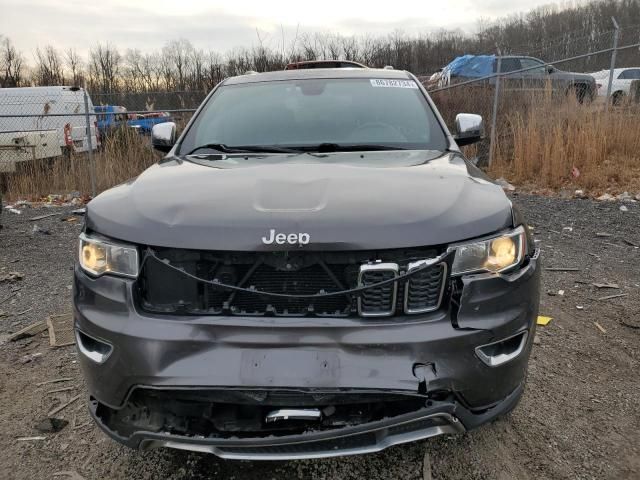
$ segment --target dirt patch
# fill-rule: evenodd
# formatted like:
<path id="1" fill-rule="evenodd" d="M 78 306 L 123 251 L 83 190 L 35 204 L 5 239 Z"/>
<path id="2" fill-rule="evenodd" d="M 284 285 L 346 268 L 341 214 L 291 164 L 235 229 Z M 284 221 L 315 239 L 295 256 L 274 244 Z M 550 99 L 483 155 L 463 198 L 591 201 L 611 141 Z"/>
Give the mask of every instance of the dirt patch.
<path id="1" fill-rule="evenodd" d="M 516 195 L 512 198 L 531 222 L 546 267 L 579 269 L 575 271 L 544 271 L 541 313 L 554 317 L 548 326 L 539 328 L 530 364 L 527 390 L 519 407 L 505 418 L 462 436 L 446 436 L 396 447 L 377 454 L 356 457 L 294 462 L 242 462 L 221 460 L 211 455 L 161 450 L 140 453 L 121 447 L 104 436 L 89 420 L 84 398 L 85 394 L 74 347 L 50 348 L 46 331 L 38 336 L 0 345 L 0 447 L 0 477 L 11 479 L 51 478 L 55 472 L 74 471 L 86 479 L 182 479 L 235 478 L 239 479 L 306 478 L 319 479 L 382 478 L 425 479 L 425 462 L 433 479 L 615 479 L 640 477 L 640 415 L 637 408 L 640 395 L 640 330 L 636 328 L 640 312 L 640 250 L 633 245 L 640 245 L 640 204 L 627 202 L 627 212 L 619 210 L 621 203 Z M 70 309 L 72 267 L 80 225 L 59 220 L 71 209 L 55 209 L 64 214 L 37 221 L 49 234 L 33 233 L 29 218 L 48 213 L 43 209 L 31 209 L 18 216 L 3 211 L 0 235 L 0 275 L 18 270 L 24 278 L 0 284 L 0 310 L 0 341 L 24 326 Z M 70 401 L 79 394 L 83 396 L 54 415 L 70 423 L 57 433 L 41 433 L 34 427 L 50 411 Z M 618 289 L 597 288 L 593 283 L 617 284 Z M 44 437 L 44 440 L 16 440 L 22 437 Z M 626 296 L 597 300 L 615 293 Z M 55 383 L 37 384 L 63 378 L 69 379 Z"/>

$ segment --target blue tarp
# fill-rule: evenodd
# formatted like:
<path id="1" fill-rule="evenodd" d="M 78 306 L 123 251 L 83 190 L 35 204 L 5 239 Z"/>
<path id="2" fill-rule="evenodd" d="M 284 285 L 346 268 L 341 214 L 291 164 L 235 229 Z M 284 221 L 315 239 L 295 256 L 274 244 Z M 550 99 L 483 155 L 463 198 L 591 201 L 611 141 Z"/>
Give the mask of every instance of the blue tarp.
<path id="1" fill-rule="evenodd" d="M 454 76 L 472 78 L 478 78 L 487 76 L 493 74 L 493 64 L 496 57 L 495 55 L 466 55 L 455 58 L 453 61 L 443 68 L 442 75 L 445 78 L 449 79 Z"/>

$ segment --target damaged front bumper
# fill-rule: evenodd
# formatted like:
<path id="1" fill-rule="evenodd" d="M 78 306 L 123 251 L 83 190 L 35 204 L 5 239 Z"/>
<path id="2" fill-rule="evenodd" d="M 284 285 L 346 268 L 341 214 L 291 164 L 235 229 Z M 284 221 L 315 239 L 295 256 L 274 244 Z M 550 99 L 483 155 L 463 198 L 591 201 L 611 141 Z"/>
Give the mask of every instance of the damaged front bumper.
<path id="1" fill-rule="evenodd" d="M 228 458 L 259 459 L 309 458 L 372 452 L 393 445 L 446 433 L 454 433 L 472 429 L 514 408 L 521 395 L 538 312 L 539 274 L 537 253 L 521 268 L 511 274 L 479 274 L 459 278 L 459 291 L 440 310 L 422 315 L 384 319 L 328 318 L 154 316 L 140 311 L 136 304 L 133 280 L 104 276 L 93 280 L 76 267 L 74 286 L 74 311 L 81 361 L 91 398 L 91 411 L 98 424 L 113 438 L 133 448 L 167 447 L 210 452 Z M 264 414 L 282 407 L 315 409 L 321 413 L 322 421 L 287 421 L 273 428 L 264 426 Z M 233 422 L 220 417 L 221 405 L 231 405 L 247 417 L 235 414 Z M 239 406 L 235 399 L 221 398 L 219 393 L 238 390 L 248 398 Z M 481 355 L 500 359 L 494 365 Z M 294 393 L 289 401 L 282 399 L 282 393 Z M 339 396 L 354 397 L 342 402 Z M 260 411 L 256 418 L 249 412 Z M 148 399 L 162 397 L 163 402 Z"/>

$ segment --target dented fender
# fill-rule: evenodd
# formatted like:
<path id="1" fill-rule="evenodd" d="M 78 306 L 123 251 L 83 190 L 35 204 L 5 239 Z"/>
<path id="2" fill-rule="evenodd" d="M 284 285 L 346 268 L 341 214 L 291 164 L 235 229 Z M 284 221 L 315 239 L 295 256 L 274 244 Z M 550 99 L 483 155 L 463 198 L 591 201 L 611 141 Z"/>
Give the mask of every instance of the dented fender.
<path id="1" fill-rule="evenodd" d="M 515 272 L 507 273 L 488 273 L 469 275 L 462 277 L 463 285 L 457 319 L 457 328 L 501 331 L 503 329 L 511 332 L 517 329 L 516 324 L 522 323 L 521 327 L 532 328 L 531 322 L 535 323 L 539 306 L 540 268 L 539 250 L 536 250 L 524 266 Z"/>

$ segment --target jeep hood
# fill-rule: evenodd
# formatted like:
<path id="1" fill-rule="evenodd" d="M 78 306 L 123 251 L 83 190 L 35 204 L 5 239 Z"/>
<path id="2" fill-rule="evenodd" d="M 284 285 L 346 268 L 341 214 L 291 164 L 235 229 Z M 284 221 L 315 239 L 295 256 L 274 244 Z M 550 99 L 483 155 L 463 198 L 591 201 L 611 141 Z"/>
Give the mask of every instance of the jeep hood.
<path id="1" fill-rule="evenodd" d="M 281 155 L 254 157 L 243 162 L 241 156 L 230 161 L 194 163 L 176 158 L 166 159 L 151 167 L 135 179 L 100 194 L 87 207 L 86 228 L 115 239 L 146 245 L 198 249 L 251 251 L 292 249 L 291 245 L 263 244 L 262 237 L 268 237 L 272 228 L 277 233 L 309 234 L 309 244 L 299 247 L 308 250 L 333 250 L 376 249 L 441 245 L 484 235 L 512 226 L 511 204 L 500 187 L 494 184 L 457 154 L 451 153 L 433 159 L 433 152 L 408 151 L 404 152 L 367 152 L 364 160 L 359 153 L 335 153 L 318 158 L 310 155 Z"/>

